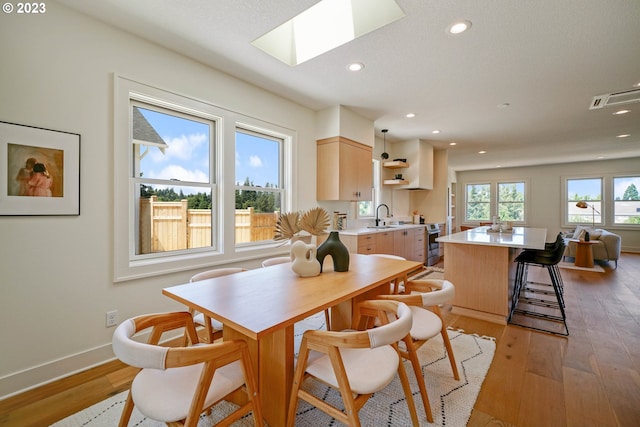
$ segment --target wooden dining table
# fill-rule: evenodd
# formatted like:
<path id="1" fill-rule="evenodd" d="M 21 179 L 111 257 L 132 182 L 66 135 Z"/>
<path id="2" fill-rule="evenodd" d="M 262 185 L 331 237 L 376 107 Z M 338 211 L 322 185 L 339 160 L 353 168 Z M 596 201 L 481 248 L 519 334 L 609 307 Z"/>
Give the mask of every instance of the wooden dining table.
<path id="1" fill-rule="evenodd" d="M 292 271 L 290 263 L 280 264 L 201 281 L 163 288 L 163 294 L 181 303 L 223 323 L 223 340 L 244 339 L 248 344 L 258 381 L 264 417 L 270 427 L 285 426 L 287 410 L 294 371 L 294 323 L 331 307 L 331 326 L 334 331 L 351 328 L 351 314 L 356 303 L 391 291 L 389 284 L 423 267 L 419 262 L 390 259 L 368 255 L 350 254 L 349 272 L 334 272 L 330 257 L 326 258 L 321 275 L 311 277 L 301 277 Z"/>

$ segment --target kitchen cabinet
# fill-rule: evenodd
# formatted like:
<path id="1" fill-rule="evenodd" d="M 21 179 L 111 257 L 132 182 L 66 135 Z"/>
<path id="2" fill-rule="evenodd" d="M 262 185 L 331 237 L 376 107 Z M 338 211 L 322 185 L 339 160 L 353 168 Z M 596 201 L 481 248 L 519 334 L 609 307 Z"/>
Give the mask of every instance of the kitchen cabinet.
<path id="1" fill-rule="evenodd" d="M 394 231 L 385 231 L 376 233 L 376 247 L 377 253 L 386 254 L 394 254 Z"/>
<path id="2" fill-rule="evenodd" d="M 417 228 L 412 228 L 394 231 L 394 254 L 403 257 L 407 259 L 424 263 L 426 261 L 425 244 L 425 227 L 415 227 Z"/>
<path id="3" fill-rule="evenodd" d="M 371 200 L 373 183 L 372 172 L 372 147 L 338 136 L 317 141 L 317 200 L 364 201 Z"/>

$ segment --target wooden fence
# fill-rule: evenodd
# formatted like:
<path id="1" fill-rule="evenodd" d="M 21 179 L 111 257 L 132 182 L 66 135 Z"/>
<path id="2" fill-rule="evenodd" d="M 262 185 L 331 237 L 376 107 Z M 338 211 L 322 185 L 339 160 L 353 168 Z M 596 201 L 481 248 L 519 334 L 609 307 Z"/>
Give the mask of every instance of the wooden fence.
<path id="1" fill-rule="evenodd" d="M 205 209 L 188 209 L 186 200 L 175 202 L 157 202 L 157 195 L 150 198 L 140 199 L 139 230 L 139 253 L 142 254 L 186 249 L 211 246 L 212 237 L 211 220 L 211 210 Z M 278 213 L 256 213 L 253 208 L 235 210 L 235 244 L 273 239 L 276 221 Z"/>

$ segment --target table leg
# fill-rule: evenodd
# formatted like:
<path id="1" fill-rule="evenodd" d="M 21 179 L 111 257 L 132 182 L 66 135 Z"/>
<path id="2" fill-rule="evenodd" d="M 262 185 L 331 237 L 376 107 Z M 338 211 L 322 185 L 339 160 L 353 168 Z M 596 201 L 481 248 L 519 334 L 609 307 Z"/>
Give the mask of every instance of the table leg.
<path id="1" fill-rule="evenodd" d="M 248 344 L 251 355 L 255 373 L 258 378 L 258 384 L 261 400 L 264 419 L 270 427 L 286 426 L 286 417 L 294 371 L 294 328 L 291 326 L 284 329 L 280 329 L 271 334 L 262 337 L 257 341 L 247 337 L 239 332 L 227 327 L 224 328 L 224 339 L 244 339 Z"/>
<path id="2" fill-rule="evenodd" d="M 590 243 L 576 242 L 576 252 L 574 264 L 580 267 L 593 268 L 594 266 L 593 254 L 592 247 Z"/>

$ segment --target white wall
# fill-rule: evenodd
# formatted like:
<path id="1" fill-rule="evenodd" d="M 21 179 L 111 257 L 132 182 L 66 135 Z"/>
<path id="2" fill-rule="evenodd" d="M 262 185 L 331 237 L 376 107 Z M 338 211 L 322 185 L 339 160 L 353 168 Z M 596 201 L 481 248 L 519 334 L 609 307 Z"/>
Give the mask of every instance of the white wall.
<path id="1" fill-rule="evenodd" d="M 105 329 L 105 311 L 118 308 L 120 320 L 142 313 L 184 309 L 160 294 L 163 287 L 186 282 L 193 271 L 115 284 L 113 280 L 113 109 L 113 73 L 198 99 L 297 131 L 297 183 L 300 188 L 315 188 L 315 115 L 312 111 L 174 53 L 75 13 L 55 3 L 47 3 L 47 14 L 36 16 L 3 15 L 0 26 L 0 50 L 2 61 L 0 84 L 0 120 L 81 134 L 81 215 L 66 217 L 0 217 L 0 343 L 0 397 L 105 360 L 112 357 L 110 342 L 113 328 Z M 315 192 L 302 191 L 297 196 L 298 205 L 305 208 L 315 205 Z"/>
<path id="2" fill-rule="evenodd" d="M 628 158 L 628 159 L 558 164 L 535 167 L 503 168 L 499 169 L 457 172 L 457 192 L 456 217 L 458 226 L 463 224 L 464 212 L 464 189 L 466 183 L 485 182 L 500 180 L 530 180 L 530 219 L 526 225 L 533 227 L 547 228 L 547 240 L 552 241 L 558 232 L 562 230 L 562 195 L 563 177 L 582 177 L 622 175 L 640 175 L 640 158 Z M 622 251 L 640 252 L 640 230 L 630 230 L 612 226 L 605 226 L 604 228 L 622 236 Z"/>

